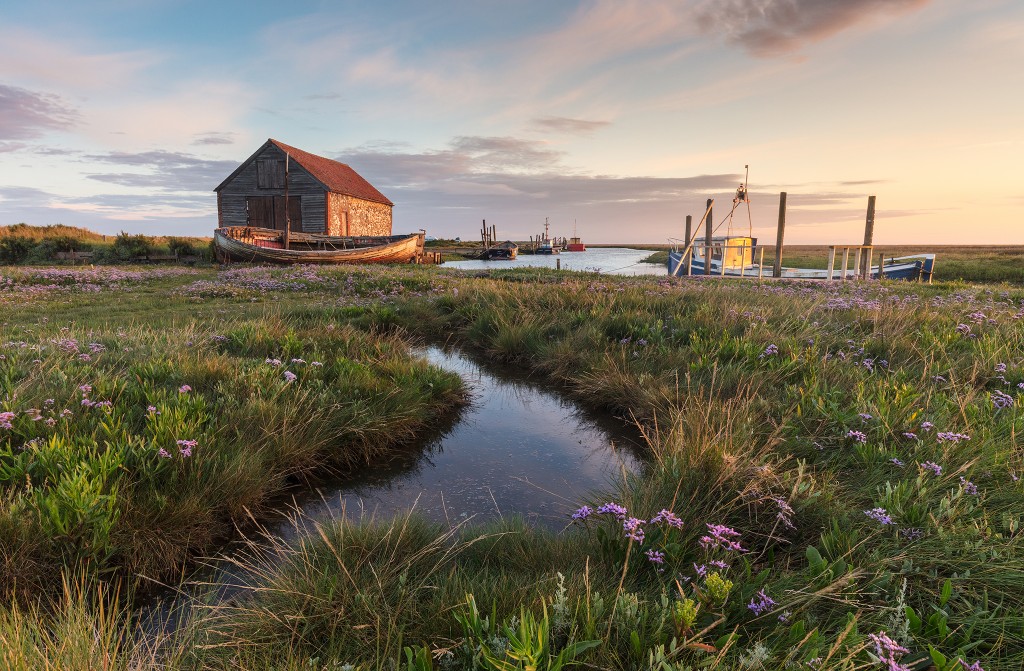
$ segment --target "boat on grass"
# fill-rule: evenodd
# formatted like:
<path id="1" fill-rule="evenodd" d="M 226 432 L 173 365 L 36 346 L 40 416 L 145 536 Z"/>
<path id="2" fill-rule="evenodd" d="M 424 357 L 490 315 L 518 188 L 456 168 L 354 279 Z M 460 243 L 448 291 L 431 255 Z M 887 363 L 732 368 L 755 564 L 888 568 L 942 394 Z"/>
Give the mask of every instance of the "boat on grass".
<path id="1" fill-rule="evenodd" d="M 292 232 L 288 235 L 287 250 L 283 230 L 238 226 L 217 228 L 214 233 L 214 244 L 216 257 L 219 262 L 245 262 L 291 264 L 344 264 L 411 263 L 423 253 L 424 233 L 388 236 L 331 236 L 307 233 Z"/>
<path id="2" fill-rule="evenodd" d="M 518 250 L 518 245 L 510 241 L 506 241 L 487 248 L 480 256 L 481 260 L 513 260 L 517 258 Z"/>
<path id="3" fill-rule="evenodd" d="M 713 237 L 708 263 L 710 267 L 710 276 L 756 278 L 771 278 L 773 274 L 773 264 L 763 264 L 763 248 L 758 262 L 753 262 L 758 250 L 756 238 L 740 236 Z M 926 253 L 882 259 L 882 263 L 870 266 L 868 272 L 869 279 L 896 279 L 931 283 L 935 261 L 935 253 Z M 852 246 L 834 246 L 831 258 L 831 268 L 817 269 L 782 267 L 781 278 L 820 280 L 846 280 L 861 277 L 861 271 L 856 260 L 850 268 L 848 262 L 849 250 L 871 252 L 871 247 Z M 687 276 L 685 246 L 678 246 L 669 252 L 667 265 L 669 276 Z M 693 244 L 689 275 L 704 275 L 707 252 L 707 246 L 698 242 Z M 844 249 L 842 267 L 837 267 L 835 253 L 836 248 Z"/>

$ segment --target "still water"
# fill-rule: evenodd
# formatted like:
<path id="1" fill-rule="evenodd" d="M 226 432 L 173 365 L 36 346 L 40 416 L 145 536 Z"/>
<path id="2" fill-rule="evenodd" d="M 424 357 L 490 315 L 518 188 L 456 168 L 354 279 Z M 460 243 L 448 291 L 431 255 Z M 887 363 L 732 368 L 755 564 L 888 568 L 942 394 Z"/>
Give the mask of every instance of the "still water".
<path id="1" fill-rule="evenodd" d="M 591 248 L 584 252 L 566 252 L 556 255 L 519 255 L 515 261 L 489 261 L 471 260 L 446 262 L 443 267 L 465 269 L 501 269 L 521 267 L 536 267 L 555 268 L 558 259 L 562 269 L 625 275 L 667 275 L 667 267 L 663 264 L 642 263 L 642 259 L 647 258 L 652 252 L 648 250 L 641 250 L 626 248 Z"/>
<path id="2" fill-rule="evenodd" d="M 521 373 L 499 366 L 483 365 L 461 354 L 432 347 L 421 352 L 430 363 L 461 375 L 473 398 L 450 426 L 400 454 L 398 458 L 385 466 L 361 470 L 357 475 L 321 485 L 318 496 L 300 504 L 306 518 L 317 520 L 345 514 L 350 517 L 374 515 L 385 519 L 414 507 L 419 514 L 437 522 L 453 524 L 472 518 L 476 521 L 519 514 L 537 523 L 556 528 L 566 525 L 569 513 L 597 490 L 607 489 L 625 473 L 637 472 L 642 463 L 639 433 L 615 419 L 582 409 L 564 397 L 528 381 Z"/>

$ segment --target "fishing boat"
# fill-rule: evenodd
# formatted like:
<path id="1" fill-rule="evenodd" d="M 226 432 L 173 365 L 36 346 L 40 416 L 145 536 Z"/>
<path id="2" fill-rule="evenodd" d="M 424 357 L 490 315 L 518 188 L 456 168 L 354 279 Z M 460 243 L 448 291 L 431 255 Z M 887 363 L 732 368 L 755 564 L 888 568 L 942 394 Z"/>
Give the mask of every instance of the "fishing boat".
<path id="1" fill-rule="evenodd" d="M 506 241 L 495 245 L 485 250 L 480 257 L 483 260 L 516 260 L 518 252 L 518 245 L 510 241 Z"/>
<path id="2" fill-rule="evenodd" d="M 262 262 L 284 264 L 342 264 L 407 263 L 416 259 L 423 251 L 424 233 L 389 236 L 331 236 L 306 233 L 290 232 L 286 242 L 283 230 L 239 226 L 217 228 L 214 233 L 214 246 L 217 259 L 222 262 Z"/>
<path id="3" fill-rule="evenodd" d="M 576 227 L 576 222 L 574 219 L 574 224 L 573 235 L 565 246 L 564 251 L 571 252 L 583 252 L 587 250 L 585 245 L 577 234 Z"/>
<path id="4" fill-rule="evenodd" d="M 763 248 L 757 248 L 757 238 L 742 236 L 725 236 L 712 238 L 708 263 L 710 276 L 760 278 L 773 276 L 773 265 L 763 263 Z M 785 278 L 819 280 L 845 280 L 863 277 L 859 261 L 860 253 L 872 254 L 870 246 L 831 246 L 829 267 L 824 269 L 782 267 L 780 277 Z M 868 268 L 867 277 L 871 279 L 892 279 L 931 282 L 935 260 L 935 253 L 883 258 L 880 265 L 873 265 Z M 668 275 L 685 277 L 688 273 L 685 261 L 687 254 L 685 246 L 677 246 L 668 253 Z M 691 248 L 692 254 L 689 270 L 690 275 L 705 275 L 706 259 L 708 248 L 707 244 L 694 243 Z M 844 250 L 840 267 L 836 266 L 836 249 Z M 854 250 L 856 258 L 851 269 L 848 258 L 850 250 Z M 758 262 L 753 262 L 758 250 L 762 251 Z"/>

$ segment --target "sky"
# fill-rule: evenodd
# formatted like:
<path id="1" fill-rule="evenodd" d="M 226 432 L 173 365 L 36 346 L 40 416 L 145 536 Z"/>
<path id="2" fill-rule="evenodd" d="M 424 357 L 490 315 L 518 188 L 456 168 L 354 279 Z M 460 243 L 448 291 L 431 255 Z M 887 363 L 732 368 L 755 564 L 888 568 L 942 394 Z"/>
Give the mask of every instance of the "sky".
<path id="1" fill-rule="evenodd" d="M 714 223 L 726 232 L 732 199 L 748 165 L 751 203 L 733 218 L 733 231 L 774 242 L 780 191 L 788 194 L 786 241 L 792 244 L 856 244 L 862 241 L 868 195 L 876 195 L 875 244 L 1024 244 L 1024 181 L 1016 164 L 1024 144 L 1024 3 L 1016 0 L 435 0 L 245 2 L 176 0 L 2 1 L 0 14 L 0 224 L 79 225 L 107 234 L 210 235 L 217 224 L 215 187 L 269 138 L 348 163 L 394 202 L 395 233 L 426 229 L 430 236 L 475 238 L 484 218 L 502 238 L 525 239 L 550 219 L 552 235 L 579 235 L 588 243 L 659 243 L 682 236 L 685 215 L 702 216 L 706 199 L 715 198 Z"/>

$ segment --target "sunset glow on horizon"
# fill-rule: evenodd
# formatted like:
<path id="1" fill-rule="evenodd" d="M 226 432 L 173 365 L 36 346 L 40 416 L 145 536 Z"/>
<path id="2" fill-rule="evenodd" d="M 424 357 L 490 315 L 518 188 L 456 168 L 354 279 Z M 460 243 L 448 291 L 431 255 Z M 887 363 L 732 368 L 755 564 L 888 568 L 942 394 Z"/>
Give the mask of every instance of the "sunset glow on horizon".
<path id="1" fill-rule="evenodd" d="M 68 2 L 41 0 L 0 9 L 0 224 L 68 224 L 100 231 L 209 236 L 217 222 L 215 187 L 269 138 L 348 163 L 393 201 L 396 233 L 425 228 L 430 236 L 474 238 L 483 218 L 504 238 L 525 239 L 550 219 L 553 235 L 572 235 L 573 224 L 588 243 L 658 243 L 681 236 L 685 215 L 701 216 L 706 198 L 715 198 L 715 224 L 725 216 L 748 164 L 754 235 L 773 243 L 780 191 L 788 192 L 787 243 L 798 244 L 859 243 L 869 195 L 877 196 L 875 244 L 1024 244 L 1024 190 L 1016 163 L 1024 142 L 1024 4 L 1010 0 L 664 0 L 541 2 L 198 2 L 183 0 Z M 735 223 L 746 233 L 747 213 L 741 211 Z"/>

